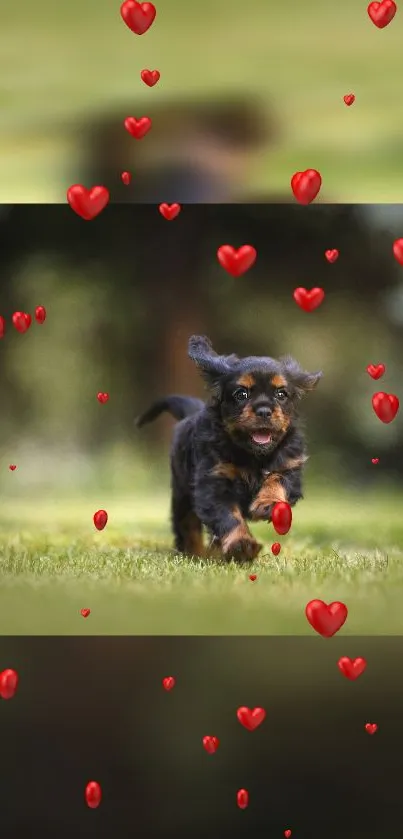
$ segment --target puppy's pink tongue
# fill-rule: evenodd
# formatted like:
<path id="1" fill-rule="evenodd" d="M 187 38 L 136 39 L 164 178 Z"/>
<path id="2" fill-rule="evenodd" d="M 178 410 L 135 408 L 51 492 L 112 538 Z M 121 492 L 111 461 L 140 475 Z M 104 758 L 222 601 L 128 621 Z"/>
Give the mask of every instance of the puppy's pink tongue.
<path id="1" fill-rule="evenodd" d="M 269 444 L 271 441 L 271 435 L 267 434 L 260 433 L 256 433 L 252 435 L 252 439 L 255 443 L 264 445 L 265 444 Z"/>

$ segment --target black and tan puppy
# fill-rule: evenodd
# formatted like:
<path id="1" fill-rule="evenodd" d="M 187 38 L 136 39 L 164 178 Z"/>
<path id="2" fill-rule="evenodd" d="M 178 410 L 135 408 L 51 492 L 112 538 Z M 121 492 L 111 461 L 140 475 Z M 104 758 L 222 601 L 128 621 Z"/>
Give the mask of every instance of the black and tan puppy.
<path id="1" fill-rule="evenodd" d="M 246 519 L 270 521 L 272 508 L 275 502 L 286 501 L 292 506 L 302 497 L 301 476 L 302 468 L 307 459 L 303 436 L 297 422 L 298 401 L 303 394 L 314 389 L 322 374 L 305 372 L 291 357 L 276 360 L 266 357 L 239 358 L 235 355 L 221 356 L 214 351 L 208 337 L 192 336 L 189 341 L 189 356 L 197 365 L 208 386 L 209 397 L 207 402 L 182 396 L 170 396 L 159 401 L 136 421 L 139 427 L 155 419 L 160 413 L 167 411 L 180 421 L 175 430 L 171 454 L 172 486 L 172 519 L 176 549 L 187 554 L 200 556 L 203 552 L 202 527 L 205 526 L 227 559 L 252 560 L 262 548 L 246 525 Z"/>

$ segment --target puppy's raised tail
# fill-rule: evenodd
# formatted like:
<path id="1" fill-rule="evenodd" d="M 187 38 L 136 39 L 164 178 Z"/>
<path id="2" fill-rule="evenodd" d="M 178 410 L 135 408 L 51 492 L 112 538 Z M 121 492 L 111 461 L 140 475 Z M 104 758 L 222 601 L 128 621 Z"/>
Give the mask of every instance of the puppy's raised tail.
<path id="1" fill-rule="evenodd" d="M 145 412 L 135 420 L 135 424 L 139 428 L 153 421 L 162 413 L 167 412 L 171 414 L 175 419 L 179 421 L 198 412 L 204 408 L 204 402 L 196 398 L 177 395 L 172 395 L 161 399 L 156 402 Z"/>

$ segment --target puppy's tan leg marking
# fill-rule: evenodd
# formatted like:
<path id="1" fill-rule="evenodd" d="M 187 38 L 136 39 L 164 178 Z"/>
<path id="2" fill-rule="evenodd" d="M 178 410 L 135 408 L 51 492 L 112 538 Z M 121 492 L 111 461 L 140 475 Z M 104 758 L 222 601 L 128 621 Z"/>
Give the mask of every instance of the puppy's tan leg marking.
<path id="1" fill-rule="evenodd" d="M 267 477 L 255 498 L 250 507 L 250 513 L 253 520 L 268 520 L 270 515 L 272 504 L 279 502 L 287 502 L 287 497 L 285 489 L 281 482 L 279 474 L 273 473 Z"/>
<path id="2" fill-rule="evenodd" d="M 239 561 L 253 560 L 257 556 L 260 551 L 262 546 L 254 538 L 250 532 L 243 518 L 239 508 L 235 508 L 231 513 L 238 522 L 238 523 L 222 540 L 222 548 L 225 558 L 229 559 L 233 558 Z"/>

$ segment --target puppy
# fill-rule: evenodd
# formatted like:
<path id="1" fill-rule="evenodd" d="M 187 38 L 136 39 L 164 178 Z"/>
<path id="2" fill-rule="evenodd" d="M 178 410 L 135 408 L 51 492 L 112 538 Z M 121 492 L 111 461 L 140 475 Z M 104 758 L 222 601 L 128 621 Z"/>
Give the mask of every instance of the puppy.
<path id="1" fill-rule="evenodd" d="M 170 396 L 157 402 L 136 421 L 139 428 L 167 410 L 179 422 L 175 429 L 171 453 L 172 495 L 172 522 L 176 550 L 194 556 L 203 556 L 202 526 L 206 527 L 212 538 L 212 542 L 226 558 L 241 561 L 254 560 L 262 546 L 253 538 L 246 521 L 271 520 L 272 505 L 283 500 L 293 506 L 302 496 L 301 473 L 307 457 L 303 435 L 298 426 L 298 404 L 301 396 L 315 388 L 323 373 L 306 373 L 290 356 L 277 360 L 267 357 L 240 358 L 235 355 L 224 356 L 216 354 L 207 336 L 191 336 L 187 353 L 197 366 L 207 384 L 209 395 L 207 402 L 182 396 Z"/>

